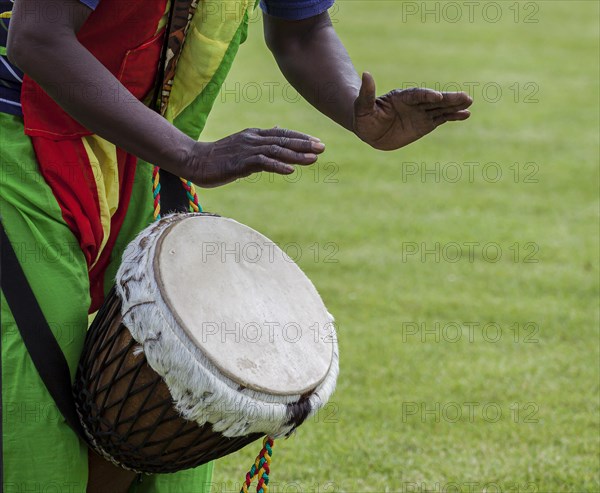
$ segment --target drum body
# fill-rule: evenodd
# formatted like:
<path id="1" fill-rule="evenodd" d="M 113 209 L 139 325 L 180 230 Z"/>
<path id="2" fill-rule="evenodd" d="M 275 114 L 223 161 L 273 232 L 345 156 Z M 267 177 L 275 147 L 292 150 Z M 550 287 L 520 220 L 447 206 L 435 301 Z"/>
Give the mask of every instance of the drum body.
<path id="1" fill-rule="evenodd" d="M 198 466 L 233 452 L 264 435 L 275 437 L 287 435 L 327 402 L 334 389 L 338 371 L 337 341 L 332 319 L 311 282 L 281 250 L 262 235 L 230 219 L 204 214 L 170 215 L 146 229 L 127 247 L 115 285 L 89 330 L 75 381 L 76 405 L 91 446 L 103 456 L 121 467 L 144 473 L 167 473 Z"/>

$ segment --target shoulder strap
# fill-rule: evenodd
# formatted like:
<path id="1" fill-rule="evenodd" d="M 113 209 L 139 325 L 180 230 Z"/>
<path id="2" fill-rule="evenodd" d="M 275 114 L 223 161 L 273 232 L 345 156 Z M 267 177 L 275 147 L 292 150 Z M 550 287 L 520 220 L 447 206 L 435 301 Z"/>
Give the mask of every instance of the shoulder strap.
<path id="1" fill-rule="evenodd" d="M 4 229 L 0 220 L 0 286 L 11 310 L 24 343 L 37 370 L 46 387 L 66 421 L 80 437 L 84 437 L 83 430 L 76 412 L 72 390 L 72 385 L 69 368 L 63 353 L 50 328 L 34 295 Z"/>
<path id="2" fill-rule="evenodd" d="M 185 38 L 185 30 L 193 12 L 191 8 L 195 0 L 171 0 L 165 31 L 165 36 L 152 101 L 152 107 L 158 113 L 164 116 L 170 89 L 167 73 L 174 74 L 177 61 L 181 52 L 182 44 L 181 40 L 175 33 L 180 32 Z M 166 170 L 160 169 L 161 199 L 161 209 L 165 214 L 169 212 L 189 212 L 187 193 L 182 185 L 180 178 Z M 169 61 L 167 56 L 170 47 L 170 54 Z"/>

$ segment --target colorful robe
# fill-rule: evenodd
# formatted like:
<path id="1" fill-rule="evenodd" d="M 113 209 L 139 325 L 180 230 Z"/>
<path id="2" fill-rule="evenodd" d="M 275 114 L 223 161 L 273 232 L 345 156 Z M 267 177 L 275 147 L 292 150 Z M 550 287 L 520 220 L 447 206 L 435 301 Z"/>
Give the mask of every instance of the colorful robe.
<path id="1" fill-rule="evenodd" d="M 34 293 L 74 375 L 87 328 L 88 315 L 99 307 L 111 286 L 124 248 L 134 236 L 152 220 L 151 166 L 85 129 L 62 110 L 33 80 L 25 76 L 21 93 L 23 117 L 0 113 L 0 213 L 4 226 Z M 65 422 L 40 379 L 23 344 L 6 300 L 1 298 L 4 492 L 39 491 L 84 492 L 87 484 L 87 449 Z M 170 100 L 164 116 L 191 137 L 198 137 L 239 46 L 246 36 L 249 12 L 255 6 L 248 0 L 218 0 L 200 3 L 192 19 L 170 88 Z M 79 39 L 125 86 L 138 100 L 146 100 L 152 91 L 163 41 L 168 0 L 102 0 L 78 34 Z M 148 476 L 133 488 L 140 492 L 177 493 L 209 491 L 212 468 L 210 464 L 197 469 L 169 475 Z"/>

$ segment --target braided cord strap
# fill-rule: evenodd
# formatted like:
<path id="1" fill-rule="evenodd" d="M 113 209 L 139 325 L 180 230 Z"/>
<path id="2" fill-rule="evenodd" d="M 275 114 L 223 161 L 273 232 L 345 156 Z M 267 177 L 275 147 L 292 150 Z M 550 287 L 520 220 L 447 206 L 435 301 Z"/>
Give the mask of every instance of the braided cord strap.
<path id="1" fill-rule="evenodd" d="M 188 198 L 190 211 L 193 212 L 203 212 L 202 208 L 199 203 L 198 197 L 196 192 L 194 184 L 190 181 L 180 177 L 184 189 Z"/>
<path id="2" fill-rule="evenodd" d="M 158 220 L 161 218 L 160 195 L 161 186 L 160 181 L 160 171 L 158 166 L 154 166 L 152 176 L 152 181 L 153 203 L 153 214 L 154 220 Z"/>
<path id="3" fill-rule="evenodd" d="M 240 491 L 240 493 L 248 493 L 248 489 L 255 477 L 259 477 L 256 492 L 259 493 L 268 493 L 268 489 L 272 449 L 274 445 L 274 440 L 267 436 L 263 441 L 263 447 L 256 459 L 250 470 L 247 474 L 244 482 Z"/>

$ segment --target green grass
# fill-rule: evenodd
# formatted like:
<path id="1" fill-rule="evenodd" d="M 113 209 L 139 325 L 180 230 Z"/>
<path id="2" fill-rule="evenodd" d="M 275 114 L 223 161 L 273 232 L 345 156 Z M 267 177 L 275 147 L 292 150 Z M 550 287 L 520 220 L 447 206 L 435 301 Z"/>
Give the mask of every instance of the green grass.
<path id="1" fill-rule="evenodd" d="M 526 3 L 520 3 L 521 22 L 514 22 L 513 2 L 500 2 L 504 15 L 498 23 L 486 22 L 478 8 L 472 22 L 434 22 L 434 18 L 402 17 L 408 3 L 422 7 L 422 2 L 340 1 L 332 18 L 358 69 L 373 72 L 380 93 L 409 82 L 431 86 L 475 82 L 473 118 L 464 124 L 449 124 L 422 141 L 394 153 L 375 152 L 301 102 L 288 103 L 282 95 L 283 80 L 262 39 L 261 22 L 255 22 L 226 85 L 227 90 L 213 112 L 203 139 L 216 139 L 247 127 L 280 125 L 317 135 L 329 146 L 316 171 L 304 172 L 297 182 L 265 176 L 201 193 L 205 209 L 238 219 L 283 245 L 298 243 L 304 253 L 297 261 L 314 282 L 339 325 L 341 373 L 333 403 L 289 440 L 276 442 L 272 470 L 272 492 L 340 492 L 423 491 L 600 492 L 599 472 L 598 153 L 598 21 L 598 2 L 538 1 L 537 23 L 524 23 Z M 504 175 L 496 184 L 483 179 L 480 172 L 454 183 L 401 175 L 413 161 L 418 167 L 464 163 L 498 163 Z M 214 491 L 235 491 L 259 448 L 258 443 L 217 463 Z M 454 263 L 428 256 L 403 256 L 409 243 L 432 248 L 437 243 L 459 242 L 463 258 Z M 462 323 L 462 341 L 451 342 L 454 332 L 436 342 L 433 335 L 407 333 L 415 322 L 435 330 L 434 323 Z M 470 262 L 467 241 L 501 246 L 503 257 L 493 264 L 477 246 Z M 447 415 L 406 414 L 415 405 L 433 409 L 446 406 Z M 501 325 L 503 335 L 494 343 L 494 332 L 482 334 L 481 326 L 491 322 Z M 538 169 L 531 183 L 524 183 L 523 166 L 532 161 Z M 503 89 L 498 103 L 493 93 L 482 94 L 483 84 Z M 264 89 L 258 101 L 249 101 L 258 94 L 248 83 L 258 83 Z M 511 168 L 516 162 L 522 171 L 516 184 Z M 462 419 L 454 419 L 453 402 L 461 406 Z M 265 83 L 277 83 L 272 102 Z M 469 341 L 468 322 L 480 324 Z M 235 85 L 247 90 L 236 104 Z M 466 403 L 479 403 L 471 420 Z M 510 328 L 516 324 L 521 328 L 517 337 Z M 495 423 L 492 410 L 503 412 Z M 523 262 L 529 252 L 536 263 Z M 482 415 L 483 405 L 492 415 Z M 324 256 L 334 253 L 331 263 Z"/>

